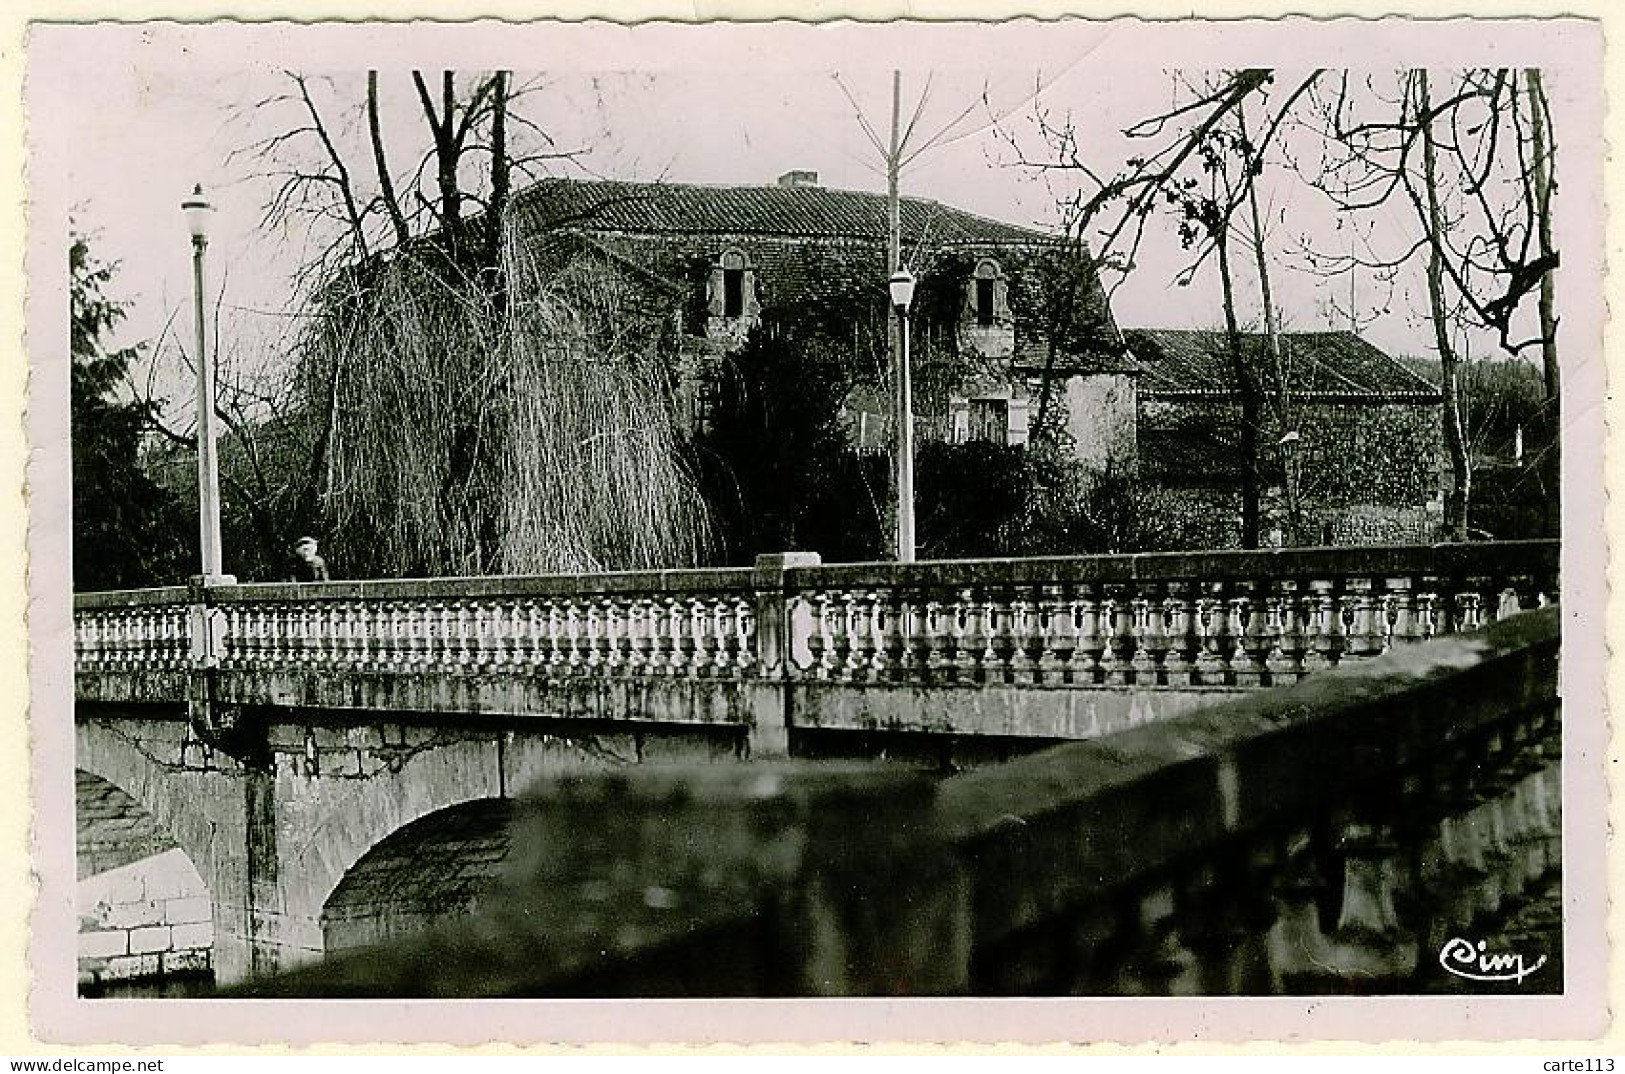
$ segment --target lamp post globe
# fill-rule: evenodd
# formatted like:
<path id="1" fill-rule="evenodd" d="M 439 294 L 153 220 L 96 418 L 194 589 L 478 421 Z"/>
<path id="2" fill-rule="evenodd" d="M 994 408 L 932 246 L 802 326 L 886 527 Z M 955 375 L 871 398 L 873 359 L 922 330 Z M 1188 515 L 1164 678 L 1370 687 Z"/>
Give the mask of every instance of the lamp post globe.
<path id="1" fill-rule="evenodd" d="M 906 315 L 911 305 L 915 286 L 915 277 L 906 269 L 900 269 L 891 275 L 889 282 L 889 289 L 893 308 Z"/>
<path id="2" fill-rule="evenodd" d="M 208 226 L 215 207 L 207 198 L 200 184 L 196 184 L 192 193 L 180 204 L 185 216 L 189 233 L 194 241 L 206 242 L 208 238 Z"/>

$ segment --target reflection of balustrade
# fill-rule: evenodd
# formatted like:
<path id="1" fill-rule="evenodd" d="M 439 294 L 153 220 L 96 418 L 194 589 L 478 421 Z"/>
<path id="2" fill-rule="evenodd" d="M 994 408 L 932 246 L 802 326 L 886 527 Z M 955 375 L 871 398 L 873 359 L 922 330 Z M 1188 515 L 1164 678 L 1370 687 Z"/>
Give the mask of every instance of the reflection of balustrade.
<path id="1" fill-rule="evenodd" d="M 745 680 L 764 675 L 852 684 L 1135 686 L 1282 686 L 1320 669 L 1382 654 L 1398 643 L 1480 628 L 1510 613 L 1556 599 L 1557 544 L 1551 541 L 1403 548 L 1329 549 L 820 566 L 784 565 L 766 577 L 747 569 L 606 575 L 231 586 L 80 595 L 76 602 L 76 670 L 86 674 L 178 671 L 204 662 L 225 671 L 663 679 Z M 787 666 L 776 652 L 765 658 L 756 626 L 765 614 L 783 623 Z M 198 624 L 204 606 L 214 615 L 207 645 Z"/>

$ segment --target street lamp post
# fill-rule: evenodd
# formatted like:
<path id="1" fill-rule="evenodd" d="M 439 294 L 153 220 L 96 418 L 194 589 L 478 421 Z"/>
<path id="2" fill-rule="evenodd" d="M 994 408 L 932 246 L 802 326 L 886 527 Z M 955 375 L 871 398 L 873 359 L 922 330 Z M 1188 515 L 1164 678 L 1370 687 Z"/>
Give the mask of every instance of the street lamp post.
<path id="1" fill-rule="evenodd" d="M 209 346 L 207 321 L 205 260 L 208 243 L 208 224 L 214 209 L 199 184 L 182 204 L 193 246 L 193 261 L 196 339 L 196 359 L 197 449 L 202 583 L 206 585 L 227 582 L 222 567 L 218 471 L 216 455 L 214 369 L 213 355 Z"/>
<path id="2" fill-rule="evenodd" d="M 897 358 L 897 397 L 896 408 L 897 424 L 896 459 L 897 515 L 896 552 L 898 562 L 910 563 L 915 561 L 915 530 L 913 474 L 913 432 L 911 386 L 910 335 L 909 313 L 916 280 L 906 269 L 900 267 L 890 276 L 889 285 L 891 301 L 898 317 L 900 346 Z"/>

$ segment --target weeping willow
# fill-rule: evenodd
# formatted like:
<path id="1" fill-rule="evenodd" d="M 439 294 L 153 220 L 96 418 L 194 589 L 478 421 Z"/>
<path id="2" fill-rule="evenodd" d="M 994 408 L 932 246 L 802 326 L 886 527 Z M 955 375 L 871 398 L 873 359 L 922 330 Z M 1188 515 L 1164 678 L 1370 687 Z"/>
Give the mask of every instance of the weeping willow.
<path id="1" fill-rule="evenodd" d="M 546 267 L 510 228 L 495 271 L 467 270 L 441 249 L 407 250 L 352 271 L 329 287 L 304 337 L 299 368 L 305 410 L 323 431 L 311 456 L 321 519 L 340 570 L 349 577 L 571 572 L 685 567 L 705 562 L 712 529 L 702 497 L 681 459 L 668 371 L 671 318 L 602 266 Z"/>

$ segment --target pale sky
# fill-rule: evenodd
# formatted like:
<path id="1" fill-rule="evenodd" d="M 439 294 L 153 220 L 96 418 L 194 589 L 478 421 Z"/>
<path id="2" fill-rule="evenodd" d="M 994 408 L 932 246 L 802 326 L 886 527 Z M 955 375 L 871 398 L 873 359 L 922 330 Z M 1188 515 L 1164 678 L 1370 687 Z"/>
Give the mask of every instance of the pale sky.
<path id="1" fill-rule="evenodd" d="M 359 27 L 57 26 L 37 33 L 31 52 L 36 207 L 70 207 L 103 258 L 122 262 L 115 293 L 133 301 L 126 337 L 154 341 L 167 329 L 189 340 L 190 248 L 178 204 L 194 182 L 202 182 L 220 208 L 210 253 L 223 345 L 271 346 L 292 296 L 288 278 L 305 254 L 303 236 L 268 234 L 258 217 L 273 187 L 252 162 L 233 155 L 266 129 L 245 106 L 286 86 L 277 69 L 333 74 L 332 92 L 358 102 L 365 66 L 381 68 L 390 145 L 398 167 L 414 156 L 422 136 L 407 70 L 512 66 L 519 82 L 547 70 L 545 87 L 522 105 L 523 113 L 566 147 L 584 150 L 578 164 L 604 177 L 715 183 L 768 183 L 789 168 L 815 169 L 828 187 L 883 190 L 879 164 L 834 73 L 884 135 L 892 65 L 904 64 L 905 113 L 930 76 L 933 94 L 919 127 L 933 131 L 972 105 L 951 142 L 922 156 L 904 175 L 903 190 L 1021 225 L 1053 226 L 1058 218 L 1045 180 L 1020 166 L 993 123 L 1039 154 L 1031 119 L 1035 107 L 1075 117 L 1090 166 L 1109 176 L 1136 147 L 1119 132 L 1173 99 L 1166 64 L 1207 67 L 1278 60 L 1297 68 L 1310 61 L 1300 41 L 1219 34 L 1190 27 L 1109 27 L 1083 23 L 1054 26 L 635 28 L 555 25 L 393 31 L 382 36 Z M 1328 308 L 1332 293 L 1346 307 L 1349 289 L 1295 269 L 1291 249 L 1304 239 L 1343 252 L 1348 240 L 1321 197 L 1284 174 L 1270 182 L 1276 299 L 1288 328 L 1346 327 Z M 1116 292 L 1114 309 L 1123 327 L 1209 327 L 1221 323 L 1217 283 L 1209 269 L 1190 288 L 1174 288 L 1171 278 L 1188 257 L 1165 227 L 1148 237 L 1141 268 Z M 1368 337 L 1394 354 L 1431 354 L 1423 295 L 1400 293 L 1393 312 L 1366 327 Z M 1428 61 L 1442 45 L 1366 29 L 1361 56 L 1375 70 Z M 1560 69 L 1548 74 L 1560 140 L 1572 107 Z M 1243 317 L 1256 318 L 1256 285 L 1245 265 L 1237 265 Z M 1328 37 L 1322 62 L 1346 62 L 1348 43 Z M 1383 288 L 1357 280 L 1356 305 L 1381 301 Z M 1559 69 L 1564 56 L 1530 57 Z M 1404 220 L 1378 223 L 1396 235 Z"/>

